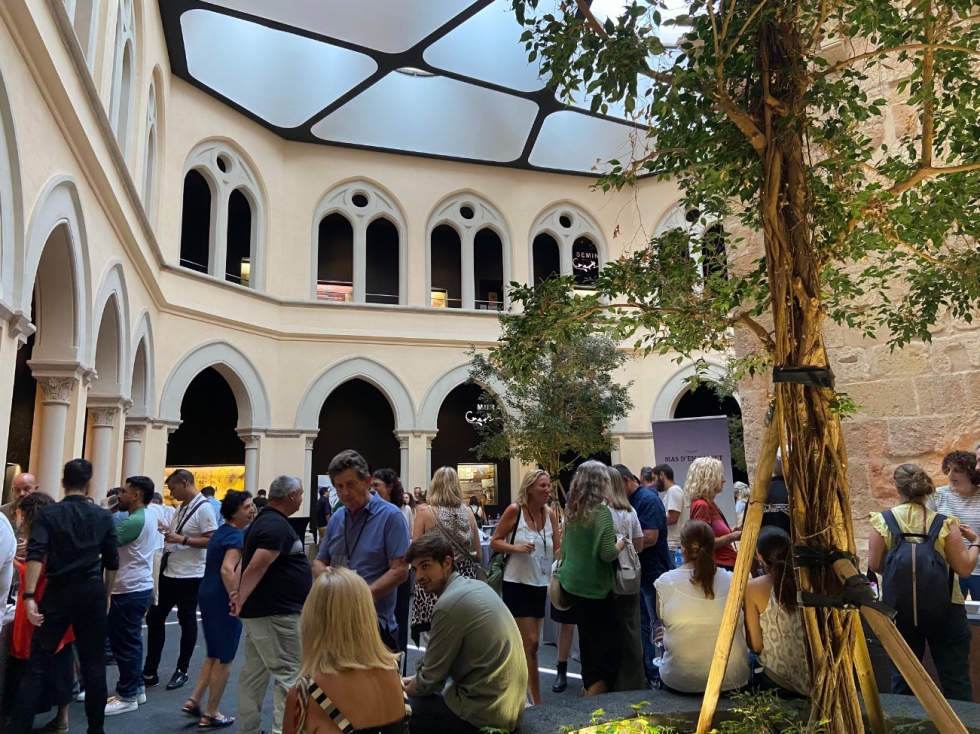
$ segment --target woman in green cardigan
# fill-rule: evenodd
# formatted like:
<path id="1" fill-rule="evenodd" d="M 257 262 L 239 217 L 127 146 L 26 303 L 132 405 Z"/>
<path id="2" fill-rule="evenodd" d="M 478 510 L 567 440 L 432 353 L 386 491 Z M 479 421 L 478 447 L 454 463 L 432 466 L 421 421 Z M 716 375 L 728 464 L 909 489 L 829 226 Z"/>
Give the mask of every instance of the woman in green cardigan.
<path id="1" fill-rule="evenodd" d="M 570 485 L 565 514 L 566 527 L 563 541 L 562 562 L 558 575 L 562 587 L 569 597 L 579 633 L 583 687 L 585 696 L 599 695 L 611 690 L 617 677 L 621 643 L 612 591 L 614 578 L 613 563 L 626 543 L 617 537 L 610 511 L 604 502 L 608 493 L 609 477 L 605 466 L 598 461 L 587 461 L 578 468 Z"/>

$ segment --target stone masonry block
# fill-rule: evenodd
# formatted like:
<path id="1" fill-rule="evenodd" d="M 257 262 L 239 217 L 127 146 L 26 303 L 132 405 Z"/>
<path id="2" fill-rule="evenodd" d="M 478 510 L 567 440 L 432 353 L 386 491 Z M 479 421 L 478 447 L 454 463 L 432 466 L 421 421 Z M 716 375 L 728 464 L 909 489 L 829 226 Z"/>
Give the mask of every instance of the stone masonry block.
<path id="1" fill-rule="evenodd" d="M 925 415 L 948 414 L 955 414 L 961 412 L 966 404 L 966 382 L 963 376 L 958 374 L 947 374 L 943 375 L 931 375 L 914 378 L 915 392 L 920 414 Z"/>
<path id="2" fill-rule="evenodd" d="M 921 411 L 917 407 L 913 379 L 903 378 L 854 383 L 842 386 L 845 392 L 860 406 L 859 415 L 874 418 L 906 417 L 918 415 Z"/>
<path id="3" fill-rule="evenodd" d="M 871 373 L 871 367 L 867 350 L 859 347 L 842 347 L 828 350 L 828 356 L 835 374 L 840 380 L 849 382 L 867 379 Z"/>
<path id="4" fill-rule="evenodd" d="M 900 349 L 891 350 L 887 345 L 880 345 L 872 348 L 873 362 L 872 375 L 882 378 L 886 377 L 913 376 L 927 374 L 932 371 L 929 362 L 928 348 L 920 343 L 914 343 Z"/>
<path id="5" fill-rule="evenodd" d="M 946 447 L 948 440 L 946 433 L 946 419 L 941 416 L 922 416 L 914 418 L 894 418 L 888 420 L 888 452 L 891 456 L 904 458 L 917 456 L 935 451 L 941 451 Z"/>

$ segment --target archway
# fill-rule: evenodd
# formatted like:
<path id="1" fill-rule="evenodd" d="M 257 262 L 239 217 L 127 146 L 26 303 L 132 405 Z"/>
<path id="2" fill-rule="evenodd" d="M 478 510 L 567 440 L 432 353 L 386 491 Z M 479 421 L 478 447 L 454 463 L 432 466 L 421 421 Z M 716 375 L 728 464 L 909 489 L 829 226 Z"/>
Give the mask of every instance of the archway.
<path id="1" fill-rule="evenodd" d="M 230 488 L 241 489 L 245 487 L 245 469 L 246 447 L 236 431 L 239 415 L 237 399 L 228 381 L 213 367 L 207 367 L 198 373 L 191 381 L 184 393 L 180 409 L 180 427 L 170 435 L 166 455 L 167 469 L 185 468 L 194 472 L 199 488 L 208 484 L 215 487 L 219 498 Z"/>
<path id="2" fill-rule="evenodd" d="M 214 205 L 212 188 L 205 176 L 198 170 L 194 169 L 187 172 L 184 180 L 180 248 L 180 266 L 202 273 L 208 273 L 211 251 L 211 233 L 213 225 L 213 211 Z"/>
<path id="3" fill-rule="evenodd" d="M 485 391 L 479 384 L 465 383 L 454 387 L 444 398 L 439 409 L 437 421 L 438 432 L 432 442 L 431 467 L 433 471 L 443 466 L 449 466 L 459 471 L 465 499 L 476 492 L 482 482 L 488 482 L 483 492 L 488 511 L 496 514 L 511 501 L 511 477 L 509 460 L 478 459 L 473 450 L 481 441 L 473 416 Z M 489 467 L 492 467 L 492 488 L 490 484 Z"/>
<path id="4" fill-rule="evenodd" d="M 390 402 L 381 390 L 365 380 L 354 378 L 344 382 L 331 391 L 322 404 L 318 419 L 319 433 L 313 443 L 312 458 L 312 475 L 309 479 L 312 490 L 309 494 L 312 513 L 315 503 L 318 485 L 317 476 L 326 475 L 331 459 L 341 451 L 352 449 L 364 457 L 372 471 L 381 468 L 391 468 L 400 473 L 400 452 L 399 443 L 395 436 L 396 418 Z"/>
<path id="5" fill-rule="evenodd" d="M 672 417 L 676 419 L 715 416 L 727 416 L 728 420 L 733 476 L 735 481 L 749 482 L 746 463 L 741 409 L 736 399 L 731 396 L 721 396 L 717 393 L 713 383 L 701 383 L 693 390 L 687 390 L 677 403 Z"/>
<path id="6" fill-rule="evenodd" d="M 444 224 L 436 227 L 431 234 L 431 307 L 462 308 L 462 243 L 459 234 L 453 227 Z"/>

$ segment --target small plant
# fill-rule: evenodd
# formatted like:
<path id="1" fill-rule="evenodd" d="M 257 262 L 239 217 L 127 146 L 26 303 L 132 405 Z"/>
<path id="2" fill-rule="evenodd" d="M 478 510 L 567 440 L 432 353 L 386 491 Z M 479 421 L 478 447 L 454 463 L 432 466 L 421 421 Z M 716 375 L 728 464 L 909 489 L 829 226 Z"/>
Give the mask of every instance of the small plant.
<path id="1" fill-rule="evenodd" d="M 827 730 L 827 721 L 822 721 L 812 724 L 805 721 L 799 709 L 790 707 L 770 691 L 756 694 L 737 694 L 733 697 L 739 702 L 732 710 L 738 719 L 722 722 L 719 731 L 723 734 L 824 734 Z"/>

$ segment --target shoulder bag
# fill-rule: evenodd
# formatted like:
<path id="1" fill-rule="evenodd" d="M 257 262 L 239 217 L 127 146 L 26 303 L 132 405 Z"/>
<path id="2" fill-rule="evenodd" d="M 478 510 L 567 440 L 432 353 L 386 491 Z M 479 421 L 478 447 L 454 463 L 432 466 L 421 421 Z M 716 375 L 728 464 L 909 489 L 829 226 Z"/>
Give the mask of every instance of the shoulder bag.
<path id="1" fill-rule="evenodd" d="M 436 523 L 436 526 L 443 535 L 450 543 L 453 548 L 457 566 L 460 566 L 464 560 L 468 560 L 473 564 L 475 577 L 481 581 L 487 582 L 487 574 L 478 561 L 474 557 L 474 552 L 470 549 L 466 548 L 460 543 L 458 538 L 443 524 L 434 508 L 430 505 L 429 510 Z"/>
<path id="2" fill-rule="evenodd" d="M 200 495 L 201 501 L 188 508 L 184 515 L 180 518 L 176 527 L 173 532 L 179 535 L 186 525 L 196 512 L 207 500 Z M 164 551 L 160 563 L 160 576 L 165 571 L 168 565 L 169 554 L 173 551 Z"/>
<path id="3" fill-rule="evenodd" d="M 490 561 L 487 582 L 494 590 L 498 595 L 502 593 L 502 588 L 504 573 L 510 554 L 493 550 Z M 513 504 L 512 507 L 517 507 L 519 515 L 516 522 L 510 537 L 509 544 L 513 545 L 519 525 L 521 509 L 519 505 Z"/>

